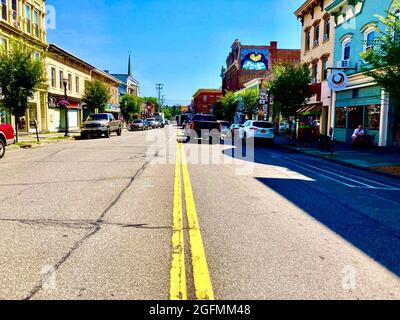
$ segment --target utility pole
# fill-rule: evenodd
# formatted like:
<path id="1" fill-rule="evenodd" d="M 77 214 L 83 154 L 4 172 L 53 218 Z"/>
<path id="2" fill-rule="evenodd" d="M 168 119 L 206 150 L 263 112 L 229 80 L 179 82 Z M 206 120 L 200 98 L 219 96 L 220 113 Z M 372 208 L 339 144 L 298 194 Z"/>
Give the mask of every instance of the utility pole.
<path id="1" fill-rule="evenodd" d="M 162 84 L 156 84 L 156 89 L 158 93 L 158 97 L 159 109 L 158 111 L 160 112 L 161 111 L 160 107 L 161 109 L 161 93 L 163 89 L 164 85 Z"/>

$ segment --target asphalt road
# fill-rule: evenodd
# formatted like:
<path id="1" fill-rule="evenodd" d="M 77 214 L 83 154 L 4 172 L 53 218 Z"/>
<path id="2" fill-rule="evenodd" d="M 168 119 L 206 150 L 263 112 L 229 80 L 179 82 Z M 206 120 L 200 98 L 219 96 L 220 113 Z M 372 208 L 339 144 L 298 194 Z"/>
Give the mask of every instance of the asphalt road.
<path id="1" fill-rule="evenodd" d="M 177 130 L 172 127 L 161 130 L 129 133 L 109 139 L 93 139 L 61 143 L 33 149 L 8 152 L 0 165 L 0 299 L 169 299 L 172 285 L 171 266 L 173 247 L 171 240 L 173 231 L 181 231 L 185 248 L 180 252 L 185 258 L 181 266 L 185 271 L 187 298 L 194 299 L 197 295 L 198 276 L 208 276 L 211 282 L 207 289 L 218 299 L 400 299 L 400 181 L 361 171 L 269 146 L 256 146 L 254 156 L 249 151 L 246 158 L 232 145 L 177 144 Z M 176 230 L 172 227 L 177 205 L 177 188 L 181 191 L 183 229 Z M 195 266 L 190 258 L 196 254 L 205 260 L 207 265 Z M 182 146 L 182 166 L 175 166 L 176 155 Z M 191 228 L 190 218 L 197 218 L 199 228 Z M 182 170 L 181 182 L 176 176 Z"/>

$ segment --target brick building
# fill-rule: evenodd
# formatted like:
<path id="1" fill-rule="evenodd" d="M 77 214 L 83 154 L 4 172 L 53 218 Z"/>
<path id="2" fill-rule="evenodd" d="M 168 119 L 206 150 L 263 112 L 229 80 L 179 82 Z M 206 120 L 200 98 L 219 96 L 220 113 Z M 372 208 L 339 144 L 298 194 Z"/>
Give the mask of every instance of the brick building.
<path id="1" fill-rule="evenodd" d="M 244 88 L 244 84 L 256 78 L 262 78 L 269 74 L 275 64 L 279 62 L 296 63 L 300 62 L 300 57 L 301 51 L 296 49 L 278 49 L 278 42 L 271 42 L 269 46 L 242 45 L 239 40 L 235 40 L 226 61 L 226 67 L 222 68 L 221 76 L 223 80 L 222 83 L 223 94 L 227 91 L 231 91 L 235 92 Z"/>
<path id="2" fill-rule="evenodd" d="M 211 113 L 212 109 L 213 106 L 216 101 L 222 97 L 222 90 L 220 89 L 200 89 L 196 91 L 196 92 L 193 96 L 193 105 L 194 113 Z"/>

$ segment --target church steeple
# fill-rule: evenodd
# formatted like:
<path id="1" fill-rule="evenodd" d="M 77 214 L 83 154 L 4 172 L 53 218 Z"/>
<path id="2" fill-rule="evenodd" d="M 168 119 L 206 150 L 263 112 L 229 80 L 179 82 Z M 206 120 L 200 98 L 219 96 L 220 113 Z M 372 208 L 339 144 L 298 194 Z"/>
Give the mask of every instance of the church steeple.
<path id="1" fill-rule="evenodd" d="M 128 75 L 131 76 L 132 76 L 131 67 L 131 54 L 129 51 L 128 66 Z"/>

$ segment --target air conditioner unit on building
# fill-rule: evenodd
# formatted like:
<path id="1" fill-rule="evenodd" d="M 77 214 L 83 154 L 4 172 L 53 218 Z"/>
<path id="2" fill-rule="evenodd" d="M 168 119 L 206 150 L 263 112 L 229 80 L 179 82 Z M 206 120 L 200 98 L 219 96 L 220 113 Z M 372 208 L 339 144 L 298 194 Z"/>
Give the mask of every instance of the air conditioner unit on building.
<path id="1" fill-rule="evenodd" d="M 350 64 L 349 61 L 350 60 L 341 60 L 343 61 L 339 61 L 337 65 L 338 68 L 348 68 Z"/>

